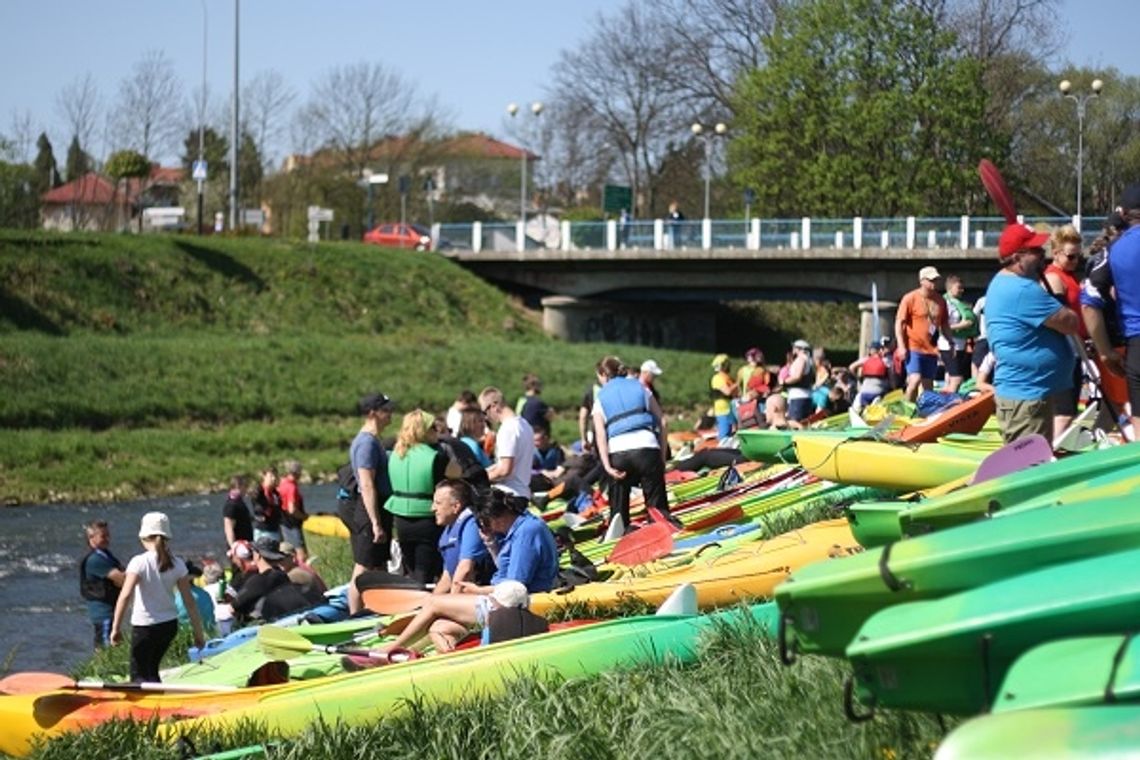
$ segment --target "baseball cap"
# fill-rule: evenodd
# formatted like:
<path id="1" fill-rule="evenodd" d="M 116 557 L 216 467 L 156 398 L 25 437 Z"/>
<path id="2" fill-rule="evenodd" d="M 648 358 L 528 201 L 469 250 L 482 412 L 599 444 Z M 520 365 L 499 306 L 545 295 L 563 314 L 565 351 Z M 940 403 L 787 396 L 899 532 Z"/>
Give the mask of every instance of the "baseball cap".
<path id="1" fill-rule="evenodd" d="M 1125 211 L 1140 208 L 1140 183 L 1134 183 L 1127 186 L 1122 193 L 1120 197 L 1120 208 Z"/>
<path id="2" fill-rule="evenodd" d="M 727 354 L 721 353 L 716 355 L 713 359 L 711 363 L 712 368 L 717 369 L 723 365 L 729 362 L 729 357 Z"/>
<path id="3" fill-rule="evenodd" d="M 999 255 L 1003 260 L 1021 251 L 1036 248 L 1043 248 L 1050 240 L 1049 234 L 1037 231 L 1025 224 L 1012 224 L 1006 226 L 1000 236 L 998 245 Z"/>
<path id="4" fill-rule="evenodd" d="M 281 541 L 279 545 L 279 551 L 285 556 L 290 556 L 296 554 L 296 548 L 293 543 L 286 541 Z"/>
<path id="5" fill-rule="evenodd" d="M 932 266 L 927 266 L 920 269 L 918 276 L 920 281 L 923 280 L 932 280 L 939 279 L 941 276 L 937 269 Z"/>
<path id="6" fill-rule="evenodd" d="M 660 376 L 663 372 L 663 371 L 654 359 L 648 359 L 641 364 L 640 371 L 644 373 L 648 373 L 654 376 Z"/>
<path id="7" fill-rule="evenodd" d="M 518 581 L 512 580 L 505 580 L 495 585 L 490 598 L 497 607 L 506 608 L 518 607 L 523 609 L 529 605 L 529 595 L 525 585 Z"/>
<path id="8" fill-rule="evenodd" d="M 797 339 L 792 343 L 793 348 L 805 350 L 811 350 L 811 344 L 804 339 Z"/>
<path id="9" fill-rule="evenodd" d="M 148 512 L 142 517 L 139 532 L 139 538 L 146 538 L 154 536 L 162 536 L 168 539 L 172 537 L 169 519 L 167 515 L 161 512 Z"/>
<path id="10" fill-rule="evenodd" d="M 890 347 L 892 344 L 892 337 L 884 335 L 879 338 L 877 342 L 873 344 L 879 347 Z"/>
<path id="11" fill-rule="evenodd" d="M 385 409 L 391 409 L 395 406 L 391 398 L 382 393 L 374 392 L 366 395 L 360 399 L 358 407 L 361 414 L 367 414 L 370 412 Z"/>
<path id="12" fill-rule="evenodd" d="M 274 561 L 282 559 L 284 555 L 280 550 L 280 542 L 276 539 L 267 536 L 263 536 L 255 541 L 253 545 L 254 551 L 263 556 L 266 560 Z"/>

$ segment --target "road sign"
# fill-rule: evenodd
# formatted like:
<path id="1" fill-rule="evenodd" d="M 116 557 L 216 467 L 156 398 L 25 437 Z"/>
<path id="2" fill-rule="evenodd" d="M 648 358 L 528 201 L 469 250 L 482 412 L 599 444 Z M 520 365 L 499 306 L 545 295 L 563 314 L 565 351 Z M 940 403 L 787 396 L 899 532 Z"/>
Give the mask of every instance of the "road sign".
<path id="1" fill-rule="evenodd" d="M 624 209 L 632 212 L 632 192 L 629 186 L 605 185 L 603 189 L 603 211 L 608 212 L 619 213 Z"/>
<path id="2" fill-rule="evenodd" d="M 756 195 L 755 191 L 751 187 L 744 190 L 743 198 L 746 205 L 750 206 L 755 203 Z"/>
<path id="3" fill-rule="evenodd" d="M 410 185 L 411 181 L 409 175 L 401 175 L 398 180 L 398 189 L 400 194 L 407 194 L 410 189 Z"/>
<path id="4" fill-rule="evenodd" d="M 192 179 L 196 181 L 202 181 L 206 180 L 208 175 L 207 168 L 207 161 L 203 160 L 195 160 L 192 165 Z"/>
<path id="5" fill-rule="evenodd" d="M 265 222 L 265 212 L 261 209 L 242 209 L 242 224 L 248 226 L 262 226 Z"/>
<path id="6" fill-rule="evenodd" d="M 331 222 L 334 218 L 334 213 L 332 209 L 325 209 L 318 206 L 308 206 L 308 220 L 311 222 Z"/>

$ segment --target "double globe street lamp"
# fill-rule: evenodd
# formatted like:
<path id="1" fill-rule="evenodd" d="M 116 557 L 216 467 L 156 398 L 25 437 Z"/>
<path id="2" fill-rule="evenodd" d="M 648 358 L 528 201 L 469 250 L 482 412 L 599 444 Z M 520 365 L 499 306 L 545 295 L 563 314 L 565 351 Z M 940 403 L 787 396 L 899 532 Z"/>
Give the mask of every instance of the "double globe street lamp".
<path id="1" fill-rule="evenodd" d="M 527 150 L 524 145 L 521 149 L 521 169 L 520 192 L 520 218 L 525 233 L 527 199 Z M 540 116 L 544 108 L 544 104 L 540 100 L 532 103 L 530 109 L 535 118 Z M 513 119 L 520 110 L 519 106 L 513 102 L 507 105 L 507 112 Z"/>
<path id="2" fill-rule="evenodd" d="M 1082 191 L 1083 169 L 1083 126 L 1087 103 L 1092 99 L 1098 97 L 1103 87 L 1103 81 L 1095 78 L 1091 83 L 1089 93 L 1074 93 L 1072 83 L 1066 79 L 1059 82 L 1059 89 L 1063 96 L 1074 101 L 1077 107 L 1078 125 L 1077 183 L 1076 198 L 1076 217 L 1079 230 L 1082 219 Z"/>
<path id="3" fill-rule="evenodd" d="M 691 129 L 693 135 L 704 140 L 705 166 L 704 219 L 708 219 L 710 215 L 710 201 L 711 161 L 711 139 L 715 137 L 724 137 L 727 132 L 727 126 L 720 121 L 709 128 L 698 122 L 692 124 Z"/>

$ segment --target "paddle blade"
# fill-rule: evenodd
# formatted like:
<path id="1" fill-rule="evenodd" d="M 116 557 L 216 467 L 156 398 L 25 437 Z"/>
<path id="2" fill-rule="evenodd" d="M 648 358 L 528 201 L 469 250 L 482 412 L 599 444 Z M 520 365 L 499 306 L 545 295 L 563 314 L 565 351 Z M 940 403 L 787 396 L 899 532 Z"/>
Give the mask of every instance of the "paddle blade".
<path id="1" fill-rule="evenodd" d="M 690 616 L 698 614 L 698 598 L 695 586 L 690 583 L 685 583 L 678 586 L 660 606 L 656 611 L 655 615 L 682 615 Z"/>
<path id="2" fill-rule="evenodd" d="M 314 645 L 306 638 L 298 633 L 282 627 L 271 625 L 263 625 L 258 629 L 257 638 L 258 645 L 264 654 L 275 660 L 280 659 L 285 660 L 295 657 L 301 653 L 306 653 L 314 650 Z"/>
<path id="3" fill-rule="evenodd" d="M 620 540 L 624 534 L 625 530 L 624 520 L 620 514 L 615 514 L 612 519 L 603 539 L 603 542 L 607 542 Z"/>
<path id="4" fill-rule="evenodd" d="M 689 531 L 699 531 L 714 527 L 727 522 L 743 519 L 745 514 L 741 505 L 737 504 L 725 508 L 701 518 L 685 523 L 685 529 Z"/>
<path id="5" fill-rule="evenodd" d="M 27 694 L 32 694 L 68 688 L 74 688 L 76 682 L 70 677 L 60 674 L 45 672 L 21 672 L 12 674 L 0 679 L 0 693 L 8 695 Z"/>
<path id="6" fill-rule="evenodd" d="M 425 586 L 421 583 L 406 576 L 396 574 L 381 570 L 371 570 L 362 573 L 357 577 L 355 583 L 358 590 L 362 592 L 369 589 L 380 588 L 396 588 L 417 590 L 421 591 L 425 590 Z"/>
<path id="7" fill-rule="evenodd" d="M 1053 451 L 1047 439 L 1037 433 L 1014 441 L 988 455 L 980 464 L 971 482 L 975 484 L 1053 460 Z"/>
<path id="8" fill-rule="evenodd" d="M 998 168 L 989 159 L 982 159 L 978 166 L 978 173 L 987 192 L 1005 219 L 1007 224 L 1017 223 L 1017 215 L 1012 196 Z"/>
<path id="9" fill-rule="evenodd" d="M 368 609 L 379 614 L 388 615 L 400 614 L 412 611 L 419 608 L 431 592 L 412 589 L 388 588 L 379 588 L 362 591 L 362 597 L 363 605 Z"/>
<path id="10" fill-rule="evenodd" d="M 673 548 L 673 526 L 664 522 L 654 522 L 622 538 L 608 558 L 609 562 L 630 566 L 655 560 L 670 553 Z"/>

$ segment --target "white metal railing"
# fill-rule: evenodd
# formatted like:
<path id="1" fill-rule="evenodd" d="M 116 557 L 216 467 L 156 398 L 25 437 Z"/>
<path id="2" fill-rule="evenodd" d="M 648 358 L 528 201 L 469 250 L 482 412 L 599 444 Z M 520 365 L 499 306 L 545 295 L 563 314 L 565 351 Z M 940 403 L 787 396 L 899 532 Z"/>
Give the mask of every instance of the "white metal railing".
<path id="1" fill-rule="evenodd" d="M 534 250 L 588 251 L 645 250 L 773 249 L 798 250 L 889 249 L 994 249 L 1006 221 L 998 217 L 908 217 L 892 218 L 832 218 L 700 220 L 655 220 L 561 222 L 556 230 L 532 230 L 529 223 L 525 230 L 520 222 L 453 224 L 434 224 L 432 232 L 437 248 L 482 251 L 524 252 Z M 1083 221 L 1083 233 L 1087 243 L 1098 234 L 1105 217 L 1020 217 L 1026 224 L 1056 226 Z"/>

